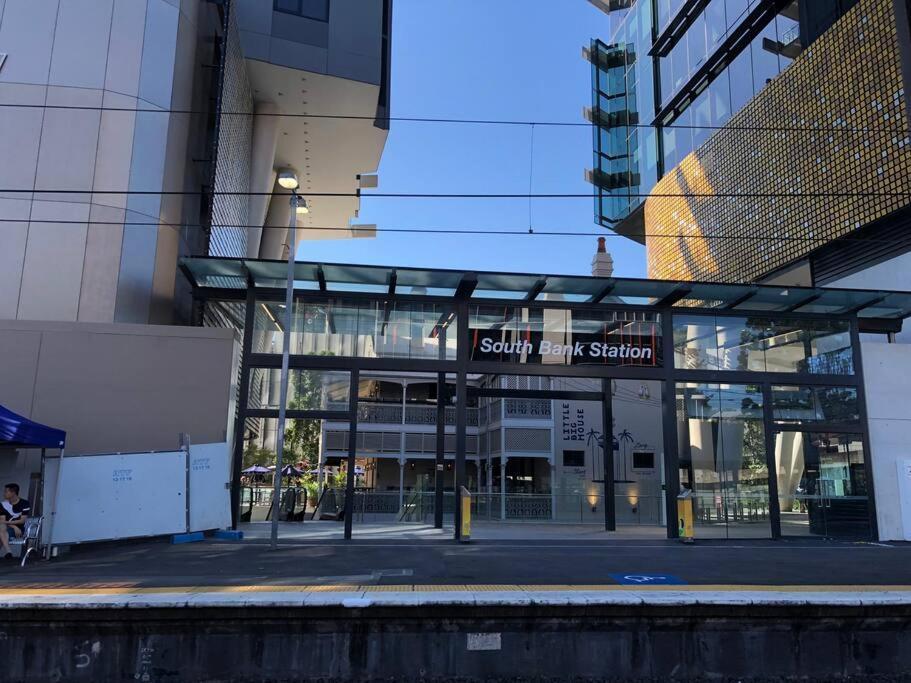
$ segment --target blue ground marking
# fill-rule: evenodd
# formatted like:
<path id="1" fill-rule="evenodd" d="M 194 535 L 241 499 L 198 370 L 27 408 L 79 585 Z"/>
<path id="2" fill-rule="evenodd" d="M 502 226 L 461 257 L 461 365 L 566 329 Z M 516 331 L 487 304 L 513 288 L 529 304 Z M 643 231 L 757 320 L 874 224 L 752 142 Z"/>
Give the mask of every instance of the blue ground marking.
<path id="1" fill-rule="evenodd" d="M 216 530 L 213 535 L 214 538 L 222 540 L 243 540 L 244 536 L 243 531 L 237 530 Z"/>
<path id="2" fill-rule="evenodd" d="M 620 584 L 625 585 L 638 585 L 642 586 L 651 585 L 686 585 L 686 581 L 676 576 L 665 574 L 655 574 L 631 573 L 629 574 L 609 574 L 609 576 Z"/>

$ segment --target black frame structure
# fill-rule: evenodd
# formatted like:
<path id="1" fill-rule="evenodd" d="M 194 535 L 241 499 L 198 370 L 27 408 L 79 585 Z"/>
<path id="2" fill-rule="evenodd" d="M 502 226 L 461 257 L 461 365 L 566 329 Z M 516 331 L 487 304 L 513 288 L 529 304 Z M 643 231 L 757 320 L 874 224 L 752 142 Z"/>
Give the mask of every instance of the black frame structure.
<path id="1" fill-rule="evenodd" d="M 661 380 L 667 536 L 677 536 L 676 496 L 680 490 L 676 390 L 677 383 L 745 384 L 761 387 L 770 502 L 775 494 L 774 435 L 776 431 L 842 431 L 860 435 L 864 447 L 870 528 L 877 537 L 876 515 L 859 337 L 862 332 L 893 333 L 911 313 L 911 292 L 808 288 L 572 276 L 458 271 L 297 262 L 295 278 L 295 304 L 336 300 L 366 302 L 387 308 L 398 303 L 441 304 L 445 311 L 435 326 L 436 335 L 457 335 L 456 356 L 448 359 L 441 344 L 438 358 L 413 358 L 324 355 L 291 355 L 291 370 L 331 370 L 351 373 L 347 410 L 287 410 L 287 418 L 348 420 L 350 427 L 345 506 L 345 538 L 351 538 L 359 374 L 364 371 L 419 372 L 435 376 L 444 388 L 446 375 L 455 376 L 456 435 L 455 491 L 465 484 L 468 375 L 521 375 L 600 378 L 601 392 L 584 392 L 570 398 L 602 401 L 605 425 L 611 424 L 611 379 Z M 566 365 L 534 364 L 471 358 L 470 308 L 477 305 L 581 312 L 621 312 L 660 322 L 663 363 L 659 366 L 591 364 Z M 786 316 L 788 320 L 846 321 L 850 331 L 853 374 L 802 374 L 748 370 L 682 369 L 674 368 L 674 318 L 683 315 L 769 319 Z M 283 301 L 287 262 L 206 257 L 185 258 L 180 264 L 198 302 L 234 302 L 245 306 L 232 484 L 232 513 L 237 521 L 244 426 L 248 417 L 276 418 L 279 410 L 248 407 L 251 369 L 281 367 L 280 354 L 253 352 L 253 335 L 258 304 Z M 772 385 L 794 385 L 856 388 L 861 421 L 849 427 L 821 424 L 803 428 L 782 425 L 774 420 L 770 398 Z M 443 428 L 437 422 L 435 525 L 442 527 Z M 561 392 L 472 389 L 472 393 L 532 398 L 552 398 Z M 604 448 L 606 501 L 613 501 L 612 448 Z M 612 504 L 605 504 L 605 528 L 612 530 L 616 522 Z M 780 536 L 780 524 L 770 509 L 772 536 Z M 456 505 L 455 538 L 460 534 L 459 509 Z"/>

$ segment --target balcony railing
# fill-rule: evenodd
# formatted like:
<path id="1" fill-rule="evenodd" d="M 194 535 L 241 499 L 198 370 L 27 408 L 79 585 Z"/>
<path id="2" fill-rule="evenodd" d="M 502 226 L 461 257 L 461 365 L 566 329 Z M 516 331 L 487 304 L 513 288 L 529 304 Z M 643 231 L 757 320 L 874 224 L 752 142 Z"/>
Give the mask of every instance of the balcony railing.
<path id="1" fill-rule="evenodd" d="M 551 401 L 546 399 L 506 399 L 504 405 L 505 417 L 510 418 L 539 419 L 548 420 L 552 418 Z"/>
<path id="2" fill-rule="evenodd" d="M 398 404 L 381 404 L 359 403 L 358 408 L 358 423 L 402 424 L 403 406 Z M 432 405 L 409 405 L 404 407 L 405 424 L 424 425 L 435 425 L 437 420 L 437 407 Z M 467 408 L 467 426 L 478 426 L 478 408 Z M 445 425 L 455 425 L 456 419 L 456 408 L 447 406 L 445 410 Z M 326 410 L 347 410 L 347 404 L 339 403 L 329 403 Z"/>

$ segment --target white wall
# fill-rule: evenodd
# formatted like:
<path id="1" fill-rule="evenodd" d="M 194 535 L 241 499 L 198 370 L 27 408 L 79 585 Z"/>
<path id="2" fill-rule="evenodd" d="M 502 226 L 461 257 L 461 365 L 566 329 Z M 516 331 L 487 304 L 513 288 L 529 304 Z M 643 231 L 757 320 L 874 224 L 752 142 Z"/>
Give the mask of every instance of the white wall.
<path id="1" fill-rule="evenodd" d="M 908 291 L 911 287 L 911 279 L 908 274 L 911 270 L 911 251 L 842 278 L 825 285 L 828 287 L 877 290 L 896 291 Z M 896 340 L 900 343 L 911 343 L 911 332 L 906 324 L 903 331 L 896 336 Z"/>
<path id="2" fill-rule="evenodd" d="M 902 501 L 898 480 L 897 462 L 911 458 L 911 413 L 908 409 L 908 378 L 911 374 L 911 345 L 864 342 L 861 346 L 871 451 L 867 456 L 872 464 L 876 509 L 880 540 L 911 540 L 911 523 L 903 523 L 903 504 L 911 512 L 911 500 Z"/>
<path id="3" fill-rule="evenodd" d="M 166 109 L 186 107 L 194 71 L 196 3 L 171 0 L 7 0 L 0 4 L 0 50 L 9 54 L 0 73 L 0 104 L 13 105 L 0 108 L 0 187 L 27 191 L 0 196 L 0 219 L 15 220 L 0 231 L 0 318 L 27 320 L 168 322 L 172 319 L 154 311 L 155 300 L 172 296 L 176 267 L 177 228 L 156 228 L 156 223 L 180 224 L 180 213 L 162 205 L 160 197 L 121 194 L 127 190 L 162 190 L 167 172 L 181 190 L 186 116 L 116 111 L 30 108 L 36 105 Z M 123 228 L 124 221 L 153 223 L 149 226 Z M 54 194 L 51 190 L 76 190 L 80 193 Z"/>

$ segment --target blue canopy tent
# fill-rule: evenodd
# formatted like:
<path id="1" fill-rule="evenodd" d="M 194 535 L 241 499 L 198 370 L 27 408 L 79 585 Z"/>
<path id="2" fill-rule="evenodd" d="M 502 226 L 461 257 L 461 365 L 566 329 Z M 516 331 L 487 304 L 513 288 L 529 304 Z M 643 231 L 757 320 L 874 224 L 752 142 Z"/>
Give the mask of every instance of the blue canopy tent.
<path id="1" fill-rule="evenodd" d="M 40 424 L 19 415 L 0 405 L 0 446 L 7 446 L 15 448 L 56 448 L 63 449 L 65 445 L 66 432 Z"/>
<path id="2" fill-rule="evenodd" d="M 30 448 L 41 448 L 40 478 L 38 485 L 38 491 L 42 491 L 45 475 L 45 457 L 47 448 L 60 449 L 60 455 L 62 459 L 67 432 L 46 426 L 19 415 L 0 405 L 0 449 L 6 447 L 15 449 Z M 35 502 L 38 508 L 43 508 L 43 502 L 39 497 Z"/>

